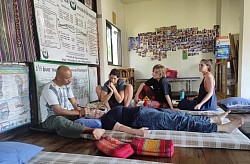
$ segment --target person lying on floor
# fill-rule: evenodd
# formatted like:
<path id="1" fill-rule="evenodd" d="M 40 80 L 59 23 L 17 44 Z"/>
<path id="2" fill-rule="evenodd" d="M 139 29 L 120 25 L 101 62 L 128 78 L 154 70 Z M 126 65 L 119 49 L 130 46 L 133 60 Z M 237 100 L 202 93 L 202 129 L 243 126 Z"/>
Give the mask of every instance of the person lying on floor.
<path id="1" fill-rule="evenodd" d="M 150 108 L 142 106 L 132 107 L 116 106 L 106 113 L 100 110 L 96 109 L 88 110 L 87 114 L 89 118 L 100 118 L 102 123 L 102 128 L 108 130 L 112 130 L 121 131 L 130 134 L 140 135 L 142 136 L 150 131 L 147 130 L 173 130 L 178 131 L 201 132 L 205 133 L 218 132 L 225 132 L 229 133 L 241 126 L 244 122 L 243 118 L 240 118 L 226 124 L 222 124 L 224 118 L 228 115 L 229 111 L 213 117 L 203 116 L 195 116 L 182 111 L 172 110 L 168 109 Z"/>

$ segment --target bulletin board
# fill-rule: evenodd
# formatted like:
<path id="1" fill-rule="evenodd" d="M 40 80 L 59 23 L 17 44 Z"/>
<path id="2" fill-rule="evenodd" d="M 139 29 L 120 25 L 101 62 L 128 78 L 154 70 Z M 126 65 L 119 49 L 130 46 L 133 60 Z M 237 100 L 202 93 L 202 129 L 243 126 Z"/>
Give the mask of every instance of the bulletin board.
<path id="1" fill-rule="evenodd" d="M 71 63 L 77 63 L 92 64 L 99 65 L 98 50 L 97 22 L 96 13 L 84 5 L 80 2 L 76 0 L 59 0 L 34 0 L 34 4 L 36 21 L 37 30 L 40 49 L 40 54 L 41 60 L 56 61 Z"/>
<path id="2" fill-rule="evenodd" d="M 1 64 L 0 69 L 0 132 L 3 132 L 23 125 L 31 123 L 30 103 L 29 94 L 29 83 L 28 68 L 25 66 L 14 65 L 8 66 L 2 66 Z"/>
<path id="3" fill-rule="evenodd" d="M 74 95 L 80 105 L 81 104 L 85 105 L 90 102 L 89 101 L 89 81 L 88 66 L 84 65 L 65 65 L 67 66 L 71 69 L 72 73 L 72 81 L 70 84 L 71 87 Z M 40 110 L 39 104 L 39 100 L 44 85 L 49 82 L 55 78 L 57 68 L 62 64 L 55 63 L 41 62 L 34 62 L 34 68 L 36 79 L 37 94 L 38 102 L 38 109 Z"/>
<path id="4" fill-rule="evenodd" d="M 202 52 L 203 53 L 207 53 L 214 52 L 215 43 L 215 39 L 219 34 L 219 26 L 215 25 L 212 29 L 198 29 L 198 27 L 195 27 L 178 29 L 176 24 L 172 26 L 156 28 L 154 32 L 139 33 L 137 37 L 128 37 L 128 51 L 135 51 L 139 56 L 144 57 L 149 57 L 153 61 L 160 61 L 163 59 L 167 59 L 168 52 L 172 51 L 183 50 L 183 54 L 185 54 L 185 58 L 198 55 Z"/>

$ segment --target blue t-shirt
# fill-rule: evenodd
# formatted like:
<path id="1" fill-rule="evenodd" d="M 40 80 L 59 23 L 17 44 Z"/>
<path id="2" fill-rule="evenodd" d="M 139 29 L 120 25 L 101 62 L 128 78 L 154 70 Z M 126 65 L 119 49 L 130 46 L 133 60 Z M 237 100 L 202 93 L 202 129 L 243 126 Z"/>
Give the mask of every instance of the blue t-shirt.
<path id="1" fill-rule="evenodd" d="M 124 104 L 123 100 L 121 103 L 118 103 L 116 99 L 115 98 L 114 93 L 109 100 L 108 103 L 109 101 L 110 108 L 112 108 L 118 106 L 123 106 Z M 119 94 L 119 92 L 125 90 L 126 86 L 126 82 L 124 80 L 120 79 L 118 79 L 116 88 Z M 110 89 L 108 87 L 110 81 L 109 80 L 105 82 L 102 88 L 103 91 L 107 92 L 108 95 L 110 93 Z"/>
<path id="2" fill-rule="evenodd" d="M 131 125 L 131 124 L 137 116 L 140 109 L 140 107 L 131 107 L 117 106 L 108 111 L 101 119 L 102 124 L 102 128 L 106 129 L 107 130 L 112 130 L 116 123 L 118 122 L 122 124 L 130 127 Z"/>

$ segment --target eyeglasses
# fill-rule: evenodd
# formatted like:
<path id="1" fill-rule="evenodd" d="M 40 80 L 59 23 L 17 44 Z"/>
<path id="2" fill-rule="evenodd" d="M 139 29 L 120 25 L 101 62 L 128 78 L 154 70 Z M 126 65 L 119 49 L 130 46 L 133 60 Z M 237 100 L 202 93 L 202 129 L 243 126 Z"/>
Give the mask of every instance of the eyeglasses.
<path id="1" fill-rule="evenodd" d="M 92 111 L 96 110 L 96 108 L 91 108 L 88 110 Z"/>

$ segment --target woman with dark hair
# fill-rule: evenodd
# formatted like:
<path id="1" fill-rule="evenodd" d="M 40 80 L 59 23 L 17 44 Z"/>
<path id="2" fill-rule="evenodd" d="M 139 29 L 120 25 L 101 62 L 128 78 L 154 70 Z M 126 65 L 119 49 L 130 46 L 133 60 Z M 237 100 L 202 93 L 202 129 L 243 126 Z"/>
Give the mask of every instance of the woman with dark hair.
<path id="1" fill-rule="evenodd" d="M 114 107 L 122 105 L 123 106 L 129 106 L 132 99 L 133 93 L 133 88 L 131 84 L 126 84 L 124 80 L 120 79 L 120 71 L 117 69 L 112 69 L 109 75 L 109 80 L 105 82 L 103 86 L 101 88 L 100 84 L 96 89 L 96 92 L 100 101 L 106 106 L 107 110 L 109 110 Z"/>
<path id="2" fill-rule="evenodd" d="M 203 75 L 203 79 L 200 85 L 198 97 L 186 98 L 180 101 L 177 107 L 180 109 L 187 110 L 216 110 L 217 108 L 217 103 L 215 89 L 215 80 L 213 74 L 209 71 L 211 71 L 212 63 L 212 59 L 202 59 L 199 64 L 199 70 Z"/>

